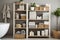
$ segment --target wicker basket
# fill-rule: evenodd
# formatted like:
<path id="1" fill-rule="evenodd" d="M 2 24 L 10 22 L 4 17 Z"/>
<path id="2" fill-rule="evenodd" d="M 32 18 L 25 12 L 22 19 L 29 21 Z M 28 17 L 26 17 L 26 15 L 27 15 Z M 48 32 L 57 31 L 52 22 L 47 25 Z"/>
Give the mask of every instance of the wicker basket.
<path id="1" fill-rule="evenodd" d="M 49 25 L 45 25 L 44 23 L 44 28 L 49 28 Z"/>
<path id="2" fill-rule="evenodd" d="M 52 32 L 54 32 L 52 34 L 54 38 L 59 38 L 60 40 L 60 31 L 53 30 Z"/>
<path id="3" fill-rule="evenodd" d="M 15 34 L 15 39 L 21 39 L 25 38 L 25 35 L 23 34 Z"/>
<path id="4" fill-rule="evenodd" d="M 26 16 L 21 16 L 21 19 L 26 19 Z"/>

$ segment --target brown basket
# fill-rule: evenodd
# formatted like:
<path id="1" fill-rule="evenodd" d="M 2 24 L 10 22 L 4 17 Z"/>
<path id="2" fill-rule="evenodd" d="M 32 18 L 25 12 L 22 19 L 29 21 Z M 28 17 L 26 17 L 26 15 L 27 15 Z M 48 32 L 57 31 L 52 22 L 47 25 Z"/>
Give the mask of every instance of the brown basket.
<path id="1" fill-rule="evenodd" d="M 52 34 L 54 38 L 59 38 L 60 40 L 60 31 L 53 30 L 52 32 L 54 33 Z"/>
<path id="2" fill-rule="evenodd" d="M 26 16 L 21 16 L 21 19 L 26 19 Z"/>
<path id="3" fill-rule="evenodd" d="M 44 28 L 49 28 L 49 25 L 45 25 L 44 23 Z"/>
<path id="4" fill-rule="evenodd" d="M 25 35 L 23 34 L 15 34 L 15 39 L 21 39 L 25 38 Z"/>

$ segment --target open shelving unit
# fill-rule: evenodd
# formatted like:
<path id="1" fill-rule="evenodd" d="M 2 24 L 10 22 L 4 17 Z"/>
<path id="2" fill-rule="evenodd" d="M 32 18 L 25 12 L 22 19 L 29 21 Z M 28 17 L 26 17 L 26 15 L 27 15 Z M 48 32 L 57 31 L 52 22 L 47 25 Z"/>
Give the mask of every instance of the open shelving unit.
<path id="1" fill-rule="evenodd" d="M 27 34 L 26 33 L 27 28 L 26 30 L 27 27 L 26 24 L 26 19 L 27 9 L 26 5 L 27 7 L 27 4 L 19 4 L 13 3 L 13 29 L 14 27 L 13 32 L 13 38 L 18 39 L 25 39 Z M 25 6 L 23 8 L 25 9 L 22 10 L 18 10 L 21 6 L 19 5 Z M 22 16 L 21 17 L 21 15 L 22 15 Z"/>
<path id="2" fill-rule="evenodd" d="M 25 39 L 28 39 L 28 38 L 50 38 L 50 6 L 49 6 L 49 10 L 29 10 L 29 6 L 28 3 L 27 4 L 23 4 L 24 5 L 24 10 L 17 10 L 20 7 L 21 4 L 16 4 L 16 3 L 13 3 L 13 37 L 17 39 L 22 39 L 25 38 Z M 36 18 L 35 19 L 32 19 L 30 17 L 31 16 L 30 11 L 32 13 L 34 12 L 35 14 L 33 15 L 35 17 L 34 15 L 36 14 Z M 48 13 L 48 19 L 45 19 L 43 18 L 43 15 L 45 15 L 45 13 Z M 18 13 L 19 14 L 19 17 L 17 19 L 16 16 L 17 14 L 16 13 Z M 21 14 L 23 14 L 24 15 L 25 14 L 25 17 L 23 17 L 21 18 Z M 35 25 L 30 25 L 29 22 L 34 23 Z M 40 16 L 41 17 L 41 19 L 37 19 L 37 16 Z M 48 25 L 45 25 L 46 23 L 45 22 L 48 21 L 49 24 Z M 19 32 L 19 31 L 21 31 L 21 30 L 25 30 L 25 31 L 23 31 L 23 33 L 21 34 L 21 32 Z M 18 26 L 16 27 L 16 24 L 21 26 L 19 27 Z M 40 37 L 39 34 L 36 32 L 39 31 L 40 34 Z M 45 33 L 46 32 L 46 30 L 48 31 L 47 34 Z M 25 27 L 22 25 L 25 24 Z M 29 27 L 32 26 L 32 28 Z M 35 26 L 33 27 L 33 26 Z M 32 31 L 32 33 L 31 32 Z M 32 34 L 34 34 L 32 35 Z M 43 26 L 43 27 L 42 27 Z M 17 31 L 18 31 L 18 32 Z M 25 33 L 24 33 L 25 32 Z M 44 34 L 43 33 L 44 33 Z M 46 35 L 45 34 L 46 34 Z M 21 36 L 22 36 L 22 37 Z M 21 38 L 20 38 L 21 37 Z"/>

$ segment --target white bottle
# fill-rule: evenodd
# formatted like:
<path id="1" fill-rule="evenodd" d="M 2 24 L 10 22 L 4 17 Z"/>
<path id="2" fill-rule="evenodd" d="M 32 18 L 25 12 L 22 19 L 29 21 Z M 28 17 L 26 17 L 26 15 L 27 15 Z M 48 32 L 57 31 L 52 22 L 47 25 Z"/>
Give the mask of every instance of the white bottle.
<path id="1" fill-rule="evenodd" d="M 30 31 L 30 36 L 34 36 L 34 32 L 32 31 Z"/>
<path id="2" fill-rule="evenodd" d="M 46 29 L 45 32 L 45 36 L 48 36 L 48 29 Z"/>
<path id="3" fill-rule="evenodd" d="M 46 35 L 45 34 L 43 30 L 42 31 L 42 36 Z"/>
<path id="4" fill-rule="evenodd" d="M 40 36 L 40 31 L 37 31 L 37 36 Z"/>
<path id="5" fill-rule="evenodd" d="M 16 19 L 19 19 L 19 15 L 20 14 L 16 13 Z"/>

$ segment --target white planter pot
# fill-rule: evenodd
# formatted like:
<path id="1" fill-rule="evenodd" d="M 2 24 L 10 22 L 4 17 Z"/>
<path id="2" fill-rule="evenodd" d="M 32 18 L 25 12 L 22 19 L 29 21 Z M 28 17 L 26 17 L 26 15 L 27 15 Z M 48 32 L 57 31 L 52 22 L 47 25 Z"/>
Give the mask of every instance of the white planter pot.
<path id="1" fill-rule="evenodd" d="M 32 10 L 34 10 L 34 7 L 29 8 Z"/>

